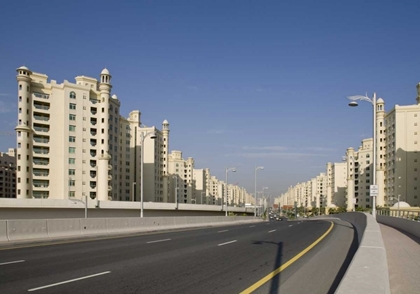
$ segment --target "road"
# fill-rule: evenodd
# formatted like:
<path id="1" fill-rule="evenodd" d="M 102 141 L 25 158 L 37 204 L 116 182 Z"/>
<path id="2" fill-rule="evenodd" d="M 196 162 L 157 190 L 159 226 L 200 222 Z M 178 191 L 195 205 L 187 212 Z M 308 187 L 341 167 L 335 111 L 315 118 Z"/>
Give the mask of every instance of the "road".
<path id="1" fill-rule="evenodd" d="M 27 247 L 10 249 L 0 248 L 0 293 L 114 293 L 244 293 L 333 293 L 355 250 L 354 233 L 352 226 L 342 221 L 311 220 L 313 221 L 287 221 L 236 225 L 170 232 L 153 233 L 97 240 L 72 241 L 59 244 L 34 244 Z M 260 280 L 283 265 L 289 265 L 265 282 Z M 318 239 L 319 243 L 298 259 L 300 254 Z M 253 286 L 257 289 L 248 289 Z M 319 240 L 325 234 L 325 238 Z"/>

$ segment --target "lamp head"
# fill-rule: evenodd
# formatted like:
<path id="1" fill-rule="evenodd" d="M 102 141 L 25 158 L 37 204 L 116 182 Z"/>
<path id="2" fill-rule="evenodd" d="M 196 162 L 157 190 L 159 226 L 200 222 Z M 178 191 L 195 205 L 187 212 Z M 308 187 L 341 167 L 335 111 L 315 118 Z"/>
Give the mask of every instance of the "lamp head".
<path id="1" fill-rule="evenodd" d="M 358 105 L 359 104 L 355 101 L 351 101 L 349 104 L 350 107 L 357 107 Z"/>
<path id="2" fill-rule="evenodd" d="M 236 168 L 235 168 L 231 170 L 233 171 L 231 172 L 236 172 Z"/>

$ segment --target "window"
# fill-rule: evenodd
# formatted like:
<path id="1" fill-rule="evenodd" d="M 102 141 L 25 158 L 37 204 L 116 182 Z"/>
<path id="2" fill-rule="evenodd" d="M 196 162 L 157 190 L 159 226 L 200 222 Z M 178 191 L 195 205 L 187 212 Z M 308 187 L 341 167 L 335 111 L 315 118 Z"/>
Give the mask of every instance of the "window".
<path id="1" fill-rule="evenodd" d="M 69 169 L 69 175 L 75 175 L 75 169 Z"/>
<path id="2" fill-rule="evenodd" d="M 69 180 L 69 186 L 75 186 L 75 180 Z"/>
<path id="3" fill-rule="evenodd" d="M 76 119 L 76 115 L 72 114 L 69 114 L 69 120 L 75 121 Z"/>
<path id="4" fill-rule="evenodd" d="M 74 136 L 69 136 L 69 142 L 75 142 L 76 141 L 76 137 Z"/>
<path id="5" fill-rule="evenodd" d="M 69 147 L 69 153 L 74 154 L 75 153 L 75 149 L 77 148 L 74 147 Z"/>
<path id="6" fill-rule="evenodd" d="M 69 164 L 75 164 L 75 158 L 69 158 L 69 162 L 68 160 Z"/>
<path id="7" fill-rule="evenodd" d="M 72 93 L 71 91 L 69 95 L 70 99 L 76 99 L 76 93 L 72 91 Z"/>
<path id="8" fill-rule="evenodd" d="M 75 131 L 76 130 L 76 126 L 74 125 L 69 125 L 69 131 Z"/>
<path id="9" fill-rule="evenodd" d="M 75 196 L 75 191 L 69 191 L 69 198 L 74 198 Z"/>
<path id="10" fill-rule="evenodd" d="M 76 104 L 72 103 L 69 104 L 69 109 L 74 110 L 76 109 Z"/>

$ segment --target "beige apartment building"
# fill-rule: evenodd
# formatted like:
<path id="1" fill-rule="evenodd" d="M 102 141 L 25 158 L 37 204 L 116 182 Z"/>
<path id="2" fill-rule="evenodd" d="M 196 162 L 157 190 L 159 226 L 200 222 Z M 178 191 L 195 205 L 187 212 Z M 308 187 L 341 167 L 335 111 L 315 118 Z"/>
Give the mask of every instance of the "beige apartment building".
<path id="1" fill-rule="evenodd" d="M 347 162 L 342 162 L 338 163 L 332 163 L 330 167 L 332 172 L 330 174 L 331 178 L 327 181 L 332 184 L 327 188 L 331 191 L 326 193 L 329 194 L 331 195 L 331 200 L 330 205 L 327 205 L 327 207 L 345 207 L 346 205 L 347 196 L 346 192 L 347 188 Z"/>
<path id="2" fill-rule="evenodd" d="M 146 137 L 144 142 L 145 180 L 145 201 L 165 201 L 164 185 L 168 183 L 165 179 L 167 150 L 169 142 L 169 124 L 165 120 L 160 131 L 154 127 L 148 128 L 142 126 L 139 111 L 132 111 L 127 119 L 120 116 L 120 101 L 115 94 L 111 95 L 111 74 L 106 68 L 101 72 L 99 80 L 84 76 L 77 76 L 75 84 L 65 80 L 61 85 L 54 80 L 48 81 L 48 75 L 33 72 L 24 66 L 17 69 L 18 96 L 17 157 L 17 198 L 41 198 L 60 199 L 89 197 L 103 201 L 109 200 L 136 201 L 140 199 L 140 157 L 142 145 L 141 137 L 144 132 L 155 131 L 156 139 Z"/>
<path id="3" fill-rule="evenodd" d="M 417 104 L 405 106 L 397 105 L 385 115 L 385 124 L 382 130 L 386 139 L 382 145 L 383 151 L 380 155 L 381 163 L 385 164 L 385 177 L 384 182 L 385 204 L 392 206 L 399 199 L 408 203 L 412 206 L 420 206 L 420 152 L 419 154 L 420 138 L 419 134 L 420 128 L 420 84 L 417 85 Z"/>
<path id="4" fill-rule="evenodd" d="M 5 152 L 0 152 L 0 198 L 16 198 L 16 150 L 12 148 L 9 148 L 7 153 Z"/>
<path id="5" fill-rule="evenodd" d="M 174 150 L 169 154 L 168 159 L 168 173 L 170 177 L 171 182 L 170 189 L 172 191 L 177 190 L 178 203 L 196 203 L 194 181 L 194 160 L 192 157 L 188 157 L 185 161 L 182 156 L 182 152 Z M 175 198 L 169 200 L 169 202 L 175 201 Z"/>

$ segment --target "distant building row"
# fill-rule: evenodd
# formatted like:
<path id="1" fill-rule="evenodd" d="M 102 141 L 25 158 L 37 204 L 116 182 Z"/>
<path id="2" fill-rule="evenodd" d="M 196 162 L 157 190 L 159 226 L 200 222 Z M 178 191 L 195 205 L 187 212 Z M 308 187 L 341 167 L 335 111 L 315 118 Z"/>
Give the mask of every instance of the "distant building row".
<path id="1" fill-rule="evenodd" d="M 48 81 L 48 75 L 33 72 L 23 66 L 17 69 L 18 93 L 18 116 L 16 157 L 13 161 L 11 169 L 16 169 L 15 177 L 16 185 L 0 195 L 0 197 L 64 199 L 89 197 L 103 201 L 139 201 L 141 186 L 141 148 L 144 148 L 144 201 L 220 204 L 224 201 L 227 193 L 230 205 L 243 205 L 254 201 L 250 194 L 243 188 L 232 185 L 228 186 L 211 175 L 209 169 L 194 169 L 194 158 L 183 159 L 181 150 L 169 152 L 169 124 L 167 120 L 163 121 L 161 131 L 155 127 L 146 127 L 141 122 L 141 113 L 137 110 L 131 112 L 127 119 L 120 115 L 120 101 L 115 94 L 111 95 L 111 76 L 107 68 L 101 72 L 99 81 L 94 78 L 83 76 L 75 77 L 76 83 L 65 81 L 59 85 L 55 80 Z M 6 174 L 2 163 L 1 173 Z M 0 173 L 0 179 L 6 178 Z M 2 161 L 7 157 L 2 154 Z"/>
<path id="2" fill-rule="evenodd" d="M 376 112 L 376 183 L 379 189 L 376 201 L 376 205 L 380 207 L 390 206 L 399 201 L 407 202 L 411 206 L 420 206 L 420 82 L 417 86 L 417 104 L 405 106 L 396 105 L 392 110 L 386 113 L 384 99 L 378 98 Z M 370 186 L 373 182 L 373 138 L 363 140 L 358 150 L 351 147 L 346 150 L 345 162 L 327 164 L 326 171 L 310 181 L 298 184 L 289 188 L 287 192 L 281 195 L 277 201 L 282 205 L 294 205 L 295 200 L 300 205 L 308 207 L 346 207 L 348 211 L 358 207 L 368 208 L 372 207 L 372 201 L 370 195 Z"/>

